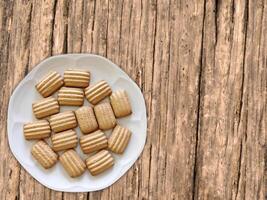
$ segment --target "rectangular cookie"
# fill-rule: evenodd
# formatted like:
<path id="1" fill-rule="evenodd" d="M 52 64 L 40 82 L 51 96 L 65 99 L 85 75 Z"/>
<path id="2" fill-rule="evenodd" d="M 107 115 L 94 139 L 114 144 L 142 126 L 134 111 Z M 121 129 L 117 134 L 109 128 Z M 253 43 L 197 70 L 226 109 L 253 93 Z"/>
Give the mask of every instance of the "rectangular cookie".
<path id="1" fill-rule="evenodd" d="M 87 99 L 90 103 L 94 105 L 101 101 L 102 100 L 106 97 L 111 95 L 112 91 L 110 87 L 106 81 L 103 80 L 93 85 L 86 88 L 85 89 L 85 95 Z"/>
<path id="2" fill-rule="evenodd" d="M 82 133 L 86 134 L 94 131 L 98 129 L 98 123 L 97 123 L 93 108 L 88 106 L 83 106 L 76 110 L 75 113 L 78 123 Z"/>
<path id="3" fill-rule="evenodd" d="M 63 167 L 66 171 L 71 177 L 77 177 L 83 174 L 85 170 L 86 166 L 84 162 L 79 156 L 75 150 L 71 149 L 65 152 L 59 157 L 60 163 L 61 163 Z"/>
<path id="4" fill-rule="evenodd" d="M 106 102 L 107 103 L 102 103 L 95 106 L 94 109 L 98 124 L 100 129 L 103 130 L 107 130 L 112 128 L 115 127 L 116 123 L 116 120 L 112 109 L 110 103 Z"/>
<path id="5" fill-rule="evenodd" d="M 94 132 L 87 135 L 82 136 L 80 139 L 80 145 L 83 152 L 84 153 L 86 154 L 106 148 L 108 145 L 108 141 L 106 135 L 102 131 L 98 130 Z"/>
<path id="6" fill-rule="evenodd" d="M 129 142 L 131 135 L 131 134 L 130 130 L 119 125 L 117 125 L 112 132 L 112 133 L 108 140 L 108 148 L 113 152 L 118 154 L 122 154 L 126 148 Z"/>
<path id="7" fill-rule="evenodd" d="M 90 81 L 90 72 L 86 71 L 76 70 L 66 70 L 64 73 L 64 80 L 65 86 L 72 87 L 77 87 L 84 88 L 88 86 Z"/>
<path id="8" fill-rule="evenodd" d="M 42 120 L 34 122 L 24 124 L 23 129 L 25 139 L 28 140 L 43 139 L 49 137 L 50 137 L 51 131 L 49 123 L 47 120 Z"/>
<path id="9" fill-rule="evenodd" d="M 36 159 L 41 166 L 46 169 L 50 168 L 56 164 L 58 156 L 50 147 L 47 143 L 42 140 L 41 140 L 37 142 L 32 146 L 31 152 L 32 156 Z"/>
<path id="10" fill-rule="evenodd" d="M 114 165 L 114 159 L 112 155 L 106 150 L 101 150 L 101 151 L 90 157 L 86 159 L 86 164 L 88 169 L 91 174 L 91 175 L 95 176 L 105 171 L 110 168 Z"/>
<path id="11" fill-rule="evenodd" d="M 58 151 L 66 150 L 68 149 L 75 148 L 77 146 L 78 142 L 78 137 L 75 131 L 73 130 L 68 130 L 55 134 L 53 134 L 51 138 L 52 145 L 52 149 L 57 152 Z"/>
<path id="12" fill-rule="evenodd" d="M 59 132 L 77 127 L 77 123 L 75 115 L 73 111 L 64 111 L 66 112 L 59 113 L 55 115 L 51 116 L 49 120 L 51 129 L 56 133 Z"/>
<path id="13" fill-rule="evenodd" d="M 112 93 L 111 97 L 110 95 L 110 100 L 114 113 L 117 118 L 122 117 L 124 117 L 131 114 L 132 112 L 131 104 L 130 103 L 129 98 L 125 90 L 119 90 L 117 91 Z"/>
<path id="14" fill-rule="evenodd" d="M 43 78 L 36 86 L 37 91 L 44 97 L 47 97 L 51 95 L 59 89 L 64 84 L 63 79 L 60 74 L 54 71 L 52 71 L 44 77 Z"/>
<path id="15" fill-rule="evenodd" d="M 50 97 L 43 99 L 33 103 L 32 106 L 33 112 L 36 118 L 39 119 L 46 117 L 47 117 L 54 114 L 59 113 L 60 109 L 58 102 L 54 97 Z"/>
<path id="16" fill-rule="evenodd" d="M 59 90 L 58 95 L 58 99 L 59 105 L 66 106 L 82 106 L 84 102 L 84 93 L 82 89 L 78 88 L 73 88 L 63 87 Z"/>

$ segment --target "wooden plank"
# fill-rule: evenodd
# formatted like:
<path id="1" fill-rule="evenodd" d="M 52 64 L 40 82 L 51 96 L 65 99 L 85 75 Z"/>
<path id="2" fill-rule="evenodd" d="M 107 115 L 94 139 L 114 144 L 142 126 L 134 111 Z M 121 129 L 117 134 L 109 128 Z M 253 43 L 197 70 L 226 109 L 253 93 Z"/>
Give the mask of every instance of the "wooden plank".
<path id="1" fill-rule="evenodd" d="M 264 104 L 266 107 L 266 99 L 258 97 L 264 95 L 264 92 L 262 78 L 266 78 L 266 70 L 255 61 L 259 59 L 260 35 L 262 32 L 259 25 L 256 33 L 254 23 L 259 24 L 263 14 L 262 2 L 249 3 L 244 1 L 223 1 L 217 2 L 211 1 L 207 1 L 205 7 L 206 7 L 205 18 L 201 82 L 201 91 L 199 124 L 197 158 L 197 165 L 195 195 L 195 199 L 264 199 L 263 189 L 264 151 L 263 147 L 260 143 L 263 138 L 263 132 L 255 127 L 263 127 L 263 116 Z M 253 90 L 258 90 L 258 93 L 254 93 Z M 262 46 L 265 41 L 261 41 Z"/>
<path id="2" fill-rule="evenodd" d="M 32 3 L 32 8 L 30 22 L 29 20 L 30 25 L 29 30 L 30 30 L 29 43 L 30 41 L 29 50 L 29 54 L 28 69 L 29 71 L 37 64 L 42 60 L 51 55 L 52 49 L 52 39 L 53 37 L 52 32 L 53 28 L 53 24 L 55 1 L 43 1 L 34 0 Z M 24 169 L 21 169 L 20 178 L 19 191 L 19 195 L 21 199 L 44 199 L 49 198 L 50 190 L 42 185 L 32 178 L 32 176 L 27 173 Z M 20 49 L 23 51 L 26 49 Z"/>
<path id="3" fill-rule="evenodd" d="M 1 105 L 0 108 L 0 123 L 1 127 L 0 134 L 0 152 L 1 150 L 0 159 L 0 199 L 15 199 L 18 195 L 18 183 L 20 167 L 16 160 L 11 153 L 9 149 L 6 132 L 7 128 L 6 122 L 7 120 L 7 112 L 9 97 L 11 94 L 15 83 L 16 85 L 24 74 L 24 69 L 23 63 L 25 63 L 25 59 L 19 60 L 15 60 L 13 56 L 8 54 L 11 48 L 16 54 L 21 55 L 20 47 L 24 47 L 25 43 L 25 37 L 21 38 L 22 42 L 21 45 L 16 45 L 10 40 L 17 36 L 23 36 L 19 32 L 15 33 L 13 32 L 11 33 L 12 21 L 17 22 L 19 17 L 13 18 L 13 13 L 14 2 L 7 2 L 1 1 L 0 4 L 0 58 L 0 85 L 1 83 L 0 92 Z M 17 26 L 18 30 L 27 35 L 27 26 L 25 26 L 25 21 L 27 18 L 27 12 L 26 12 L 22 21 L 21 26 Z M 10 79 L 9 77 L 14 73 L 14 69 L 12 65 L 20 65 L 17 73 L 16 79 Z M 25 7 L 21 6 L 23 7 L 19 12 L 20 14 Z M 14 9 L 18 11 L 17 5 Z"/>
<path id="4" fill-rule="evenodd" d="M 267 174 L 263 172 L 266 167 L 266 161 L 264 158 L 266 151 L 266 127 L 267 123 L 266 112 L 267 101 L 266 103 L 267 73 L 267 50 L 266 46 L 267 42 L 266 40 L 267 34 L 267 15 L 266 1 L 259 1 L 248 2 L 248 15 L 247 34 L 245 55 L 243 97 L 243 104 L 241 114 L 241 123 L 243 123 L 244 129 L 244 136 L 242 142 L 242 148 L 240 172 L 237 199 L 266 199 L 266 184 L 264 178 Z"/>
<path id="5" fill-rule="evenodd" d="M 166 199 L 194 199 L 194 194 L 195 176 L 194 172 L 195 168 L 195 159 L 198 125 L 199 93 L 201 70 L 202 66 L 201 61 L 203 42 L 204 1 L 196 1 L 190 3 L 185 1 L 181 3 L 174 1 L 171 2 L 171 14 L 170 18 L 171 22 L 170 33 L 171 37 L 169 58 L 170 62 L 168 81 L 168 90 L 167 115 L 166 124 L 167 122 L 166 133 L 166 147 L 166 177 L 165 188 L 166 194 L 162 191 L 163 195 L 166 195 Z"/>

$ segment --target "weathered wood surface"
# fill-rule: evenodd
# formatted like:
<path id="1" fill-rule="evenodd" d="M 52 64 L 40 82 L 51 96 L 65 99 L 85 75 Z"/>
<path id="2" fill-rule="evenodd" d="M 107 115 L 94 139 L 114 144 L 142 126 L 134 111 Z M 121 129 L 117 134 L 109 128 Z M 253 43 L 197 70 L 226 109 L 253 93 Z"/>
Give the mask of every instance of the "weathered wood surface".
<path id="1" fill-rule="evenodd" d="M 71 0 L 1 0 L 0 5 L 0 105 L 0 199 L 39 199 L 186 199 L 238 199 L 257 200 L 266 198 L 267 170 L 266 164 L 267 154 L 266 140 L 267 118 L 267 0 L 218 0 L 167 1 L 161 0 L 117 0 Z M 141 156 L 128 173 L 112 186 L 102 191 L 89 193 L 66 193 L 56 192 L 44 187 L 32 178 L 18 163 L 12 155 L 8 147 L 6 126 L 8 102 L 13 89 L 34 66 L 42 60 L 52 55 L 77 52 L 92 53 L 103 55 L 117 64 L 131 76 L 140 87 L 145 97 L 148 115 L 148 135 L 145 148 Z"/>

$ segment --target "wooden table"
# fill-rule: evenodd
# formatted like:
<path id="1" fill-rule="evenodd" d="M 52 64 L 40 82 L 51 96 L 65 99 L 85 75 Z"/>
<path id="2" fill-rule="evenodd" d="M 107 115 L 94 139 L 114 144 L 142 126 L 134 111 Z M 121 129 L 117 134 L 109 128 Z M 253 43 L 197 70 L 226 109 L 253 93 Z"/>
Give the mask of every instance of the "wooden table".
<path id="1" fill-rule="evenodd" d="M 141 0 L 83 0 L 72 1 L 62 0 L 2 0 L 0 4 L 0 86 L 1 115 L 0 128 L 0 200 L 26 199 L 47 199 L 153 199 L 242 199 L 253 200 L 264 199 L 267 180 L 266 175 L 266 151 L 267 109 L 266 103 L 267 75 L 267 0 L 212 1 L 196 0 L 189 1 Z M 87 193 L 63 193 L 50 190 L 37 182 L 21 167 L 11 153 L 8 145 L 6 127 L 8 102 L 14 88 L 37 63 L 50 56 L 65 53 L 93 53 L 107 57 L 122 68 L 140 86 L 146 101 L 148 121 L 148 135 L 145 148 L 140 158 L 128 172 L 117 183 L 102 191 Z"/>

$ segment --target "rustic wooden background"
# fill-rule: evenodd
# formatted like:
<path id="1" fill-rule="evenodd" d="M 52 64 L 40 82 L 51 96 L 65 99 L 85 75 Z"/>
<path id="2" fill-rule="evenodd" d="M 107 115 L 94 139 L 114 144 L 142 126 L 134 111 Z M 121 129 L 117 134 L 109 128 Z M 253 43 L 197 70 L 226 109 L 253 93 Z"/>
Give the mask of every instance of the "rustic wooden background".
<path id="1" fill-rule="evenodd" d="M 267 0 L 137 0 L 1 0 L 0 5 L 0 113 L 0 200 L 23 199 L 27 200 L 74 199 L 185 199 L 243 199 L 252 200 L 265 199 L 267 178 L 266 155 L 267 105 Z M 66 193 L 56 192 L 44 187 L 32 178 L 18 163 L 12 155 L 8 146 L 6 124 L 8 102 L 14 88 L 33 67 L 42 60 L 52 55 L 77 52 L 100 54 L 110 59 L 128 73 L 139 85 L 145 97 L 148 114 L 148 134 L 146 146 L 140 158 L 128 172 L 116 183 L 103 191 L 88 193 Z"/>

